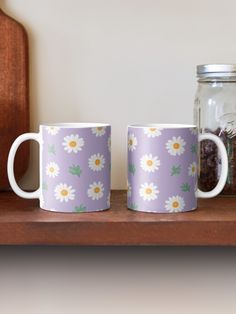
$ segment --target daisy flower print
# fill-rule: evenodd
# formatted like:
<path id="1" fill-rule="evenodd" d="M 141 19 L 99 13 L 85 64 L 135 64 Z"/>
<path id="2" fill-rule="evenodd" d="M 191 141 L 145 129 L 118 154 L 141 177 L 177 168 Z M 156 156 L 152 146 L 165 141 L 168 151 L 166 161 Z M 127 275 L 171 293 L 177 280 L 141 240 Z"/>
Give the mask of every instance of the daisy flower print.
<path id="1" fill-rule="evenodd" d="M 168 212 L 172 213 L 176 212 L 180 212 L 184 209 L 185 205 L 184 199 L 180 196 L 176 195 L 178 196 L 174 196 L 167 198 L 169 199 L 165 201 L 165 208 Z"/>
<path id="2" fill-rule="evenodd" d="M 141 186 L 139 190 L 139 194 L 141 198 L 145 201 L 152 201 L 156 199 L 157 199 L 158 196 L 157 195 L 159 192 L 156 185 L 153 184 L 155 183 L 143 183 L 145 184 L 141 184 Z"/>
<path id="3" fill-rule="evenodd" d="M 50 178 L 54 178 L 59 175 L 59 168 L 58 164 L 54 162 L 51 162 L 47 164 L 46 169 L 46 175 L 50 177 Z"/>
<path id="4" fill-rule="evenodd" d="M 160 136 L 162 133 L 161 134 L 162 128 L 152 127 L 147 127 L 145 128 L 144 129 L 144 134 L 148 136 L 146 137 L 153 138 Z"/>
<path id="5" fill-rule="evenodd" d="M 48 133 L 48 134 L 53 135 L 55 135 L 59 132 L 60 128 L 56 126 L 47 126 L 46 129 Z"/>
<path id="6" fill-rule="evenodd" d="M 104 166 L 105 162 L 105 160 L 104 156 L 98 153 L 99 154 L 95 154 L 90 157 L 88 161 L 89 167 L 91 170 L 96 171 L 101 171 Z"/>
<path id="7" fill-rule="evenodd" d="M 127 197 L 131 197 L 132 192 L 132 188 L 130 183 L 128 181 L 127 184 Z"/>
<path id="8" fill-rule="evenodd" d="M 106 127 L 95 127 L 93 128 L 92 129 L 92 133 L 96 135 L 96 137 L 99 137 L 104 135 L 106 130 Z"/>
<path id="9" fill-rule="evenodd" d="M 142 169 L 147 172 L 154 172 L 159 169 L 160 163 L 160 161 L 157 156 L 153 156 L 152 154 L 146 154 L 141 158 L 140 163 Z"/>
<path id="10" fill-rule="evenodd" d="M 138 143 L 137 139 L 133 133 L 129 133 L 131 134 L 128 134 L 128 149 L 129 151 L 133 151 L 135 150 Z"/>
<path id="11" fill-rule="evenodd" d="M 80 135 L 76 134 L 72 134 L 65 137 L 64 138 L 64 142 L 61 144 L 64 146 L 64 150 L 68 152 L 69 153 L 77 153 L 77 152 L 82 150 L 82 148 L 84 145 L 84 139 L 78 136 Z"/>
<path id="12" fill-rule="evenodd" d="M 183 154 L 185 150 L 185 147 L 186 143 L 179 135 L 178 137 L 174 137 L 166 143 L 166 149 L 167 149 L 169 154 L 173 156 L 179 155 L 177 156 L 179 156 Z"/>
<path id="13" fill-rule="evenodd" d="M 196 176 L 197 172 L 197 166 L 196 162 L 193 162 L 189 165 L 188 170 L 188 175 L 194 177 Z"/>
<path id="14" fill-rule="evenodd" d="M 111 151 L 111 136 L 109 136 L 107 143 L 108 149 L 110 153 Z"/>
<path id="15" fill-rule="evenodd" d="M 89 188 L 87 192 L 88 196 L 89 197 L 93 199 L 91 200 L 98 200 L 103 197 L 104 188 L 103 184 L 99 181 L 100 182 L 93 182 L 93 183 L 89 185 Z"/>
<path id="16" fill-rule="evenodd" d="M 198 134 L 198 130 L 196 126 L 195 128 L 190 128 L 190 130 L 191 134 L 196 135 Z"/>
<path id="17" fill-rule="evenodd" d="M 56 186 L 54 191 L 55 193 L 55 198 L 61 202 L 68 202 L 70 200 L 74 200 L 75 196 L 75 190 L 70 186 L 66 184 L 61 183 Z"/>

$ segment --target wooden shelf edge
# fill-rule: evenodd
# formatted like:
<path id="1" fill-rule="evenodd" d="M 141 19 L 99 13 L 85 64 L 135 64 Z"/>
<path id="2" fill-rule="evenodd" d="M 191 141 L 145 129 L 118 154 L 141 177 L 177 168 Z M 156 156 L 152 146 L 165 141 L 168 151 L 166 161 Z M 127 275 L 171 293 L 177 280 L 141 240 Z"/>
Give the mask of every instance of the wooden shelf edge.
<path id="1" fill-rule="evenodd" d="M 148 245 L 171 246 L 236 246 L 236 199 L 225 199 L 201 200 L 199 203 L 199 208 L 194 212 L 183 214 L 164 215 L 133 212 L 126 209 L 126 199 L 124 191 L 114 191 L 112 198 L 112 209 L 108 211 L 94 214 L 61 214 L 46 212 L 39 209 L 37 200 L 24 200 L 19 198 L 11 193 L 0 193 L 0 245 L 70 245 L 93 246 L 143 246 Z"/>
<path id="2" fill-rule="evenodd" d="M 235 224 L 227 223 L 223 225 L 219 225 L 219 223 L 191 223 L 187 226 L 182 223 L 178 223 L 174 225 L 170 223 L 163 225 L 156 223 L 143 223 L 139 222 L 129 223 L 111 223 L 107 224 L 97 222 L 92 224 L 87 222 L 80 223 L 78 227 L 78 222 L 60 223 L 43 223 L 8 223 L 0 226 L 0 244 L 23 245 L 91 245 L 95 246 L 114 245 L 152 245 L 175 246 L 209 246 L 236 246 L 236 233 Z M 124 232 L 122 235 L 122 228 Z"/>

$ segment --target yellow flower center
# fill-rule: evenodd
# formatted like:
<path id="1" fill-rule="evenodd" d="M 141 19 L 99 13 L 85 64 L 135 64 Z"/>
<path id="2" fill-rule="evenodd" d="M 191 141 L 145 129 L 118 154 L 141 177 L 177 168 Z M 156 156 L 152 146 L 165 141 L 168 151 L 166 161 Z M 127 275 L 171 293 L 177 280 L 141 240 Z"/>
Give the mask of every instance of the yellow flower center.
<path id="1" fill-rule="evenodd" d="M 155 132 L 156 130 L 156 128 L 150 128 L 151 133 L 152 132 Z"/>
<path id="2" fill-rule="evenodd" d="M 180 144 L 178 143 L 174 143 L 173 146 L 174 149 L 179 149 L 180 148 Z"/>
<path id="3" fill-rule="evenodd" d="M 95 165 L 99 166 L 101 162 L 100 159 L 96 159 L 95 161 Z"/>
<path id="4" fill-rule="evenodd" d="M 49 170 L 50 172 L 54 172 L 54 167 L 50 167 Z"/>
<path id="5" fill-rule="evenodd" d="M 77 143 L 75 142 L 77 141 L 70 141 L 69 144 L 70 147 L 75 147 Z"/>
<path id="6" fill-rule="evenodd" d="M 151 194 L 152 193 L 152 189 L 150 188 L 146 188 L 146 194 Z"/>
<path id="7" fill-rule="evenodd" d="M 192 166 L 192 171 L 194 174 L 195 170 L 195 166 Z"/>
<path id="8" fill-rule="evenodd" d="M 94 192 L 97 193 L 101 192 L 100 191 L 100 189 L 101 188 L 98 187 L 94 188 Z"/>
<path id="9" fill-rule="evenodd" d="M 129 139 L 129 146 L 132 146 L 133 144 L 133 140 L 131 139 Z"/>
<path id="10" fill-rule="evenodd" d="M 153 161 L 152 160 L 148 160 L 147 163 L 148 166 L 152 166 L 153 165 Z"/>
<path id="11" fill-rule="evenodd" d="M 97 131 L 102 131 L 103 129 L 103 127 L 97 127 Z"/>
<path id="12" fill-rule="evenodd" d="M 178 208 L 179 206 L 179 202 L 178 201 L 174 201 L 172 204 L 173 208 Z"/>
<path id="13" fill-rule="evenodd" d="M 68 190 L 64 189 L 62 190 L 61 191 L 61 195 L 63 196 L 67 196 L 68 194 Z"/>

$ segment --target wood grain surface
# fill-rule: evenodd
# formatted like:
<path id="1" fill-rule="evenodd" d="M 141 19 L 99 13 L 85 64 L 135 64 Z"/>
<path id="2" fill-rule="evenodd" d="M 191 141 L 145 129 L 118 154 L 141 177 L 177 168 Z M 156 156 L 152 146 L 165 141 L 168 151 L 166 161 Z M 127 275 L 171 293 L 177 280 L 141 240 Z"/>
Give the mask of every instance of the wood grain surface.
<path id="1" fill-rule="evenodd" d="M 6 192 L 0 193 L 0 244 L 19 244 L 42 245 L 172 245 L 193 245 L 236 246 L 236 198 L 225 198 L 203 199 L 199 200 L 199 208 L 195 211 L 186 213 L 170 214 L 154 214 L 131 211 L 126 208 L 126 195 L 125 191 L 112 191 L 112 204 L 111 209 L 106 211 L 93 213 L 71 213 L 65 214 L 45 211 L 39 208 L 38 200 L 27 200 L 19 198 L 11 192 Z"/>
<path id="2" fill-rule="evenodd" d="M 0 173 L 0 190 L 5 190 L 9 189 L 9 185 L 7 177 L 7 159 L 10 147 L 15 138 L 21 134 L 29 131 L 29 80 L 28 57 L 28 40 L 26 32 L 23 26 L 7 15 L 0 9 L 0 150 L 1 154 Z M 25 143 L 20 147 L 16 157 L 15 166 L 15 172 L 18 179 L 24 174 L 27 168 L 29 159 L 29 143 Z"/>

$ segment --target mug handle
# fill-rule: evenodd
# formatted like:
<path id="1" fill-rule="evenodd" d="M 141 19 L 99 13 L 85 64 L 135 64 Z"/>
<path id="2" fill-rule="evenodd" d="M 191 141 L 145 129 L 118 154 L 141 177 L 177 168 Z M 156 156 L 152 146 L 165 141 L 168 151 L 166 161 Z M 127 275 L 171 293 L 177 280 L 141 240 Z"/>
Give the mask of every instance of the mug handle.
<path id="1" fill-rule="evenodd" d="M 215 188 L 212 190 L 208 192 L 204 192 L 199 189 L 197 190 L 196 195 L 197 197 L 202 198 L 211 198 L 217 196 L 223 189 L 225 185 L 227 179 L 228 171 L 228 161 L 227 152 L 225 147 L 221 139 L 215 135 L 210 133 L 206 133 L 204 134 L 199 134 L 198 141 L 199 142 L 203 141 L 204 140 L 209 140 L 213 141 L 216 145 L 220 153 L 222 167 L 221 170 L 221 174 L 218 182 Z"/>
<path id="2" fill-rule="evenodd" d="M 28 140 L 33 140 L 37 141 L 40 146 L 40 134 L 38 133 L 25 133 L 16 138 L 12 145 L 8 156 L 7 169 L 9 182 L 12 189 L 17 195 L 23 198 L 30 199 L 40 199 L 40 188 L 33 192 L 26 192 L 21 189 L 16 182 L 14 172 L 14 161 L 17 150 L 21 143 Z"/>

